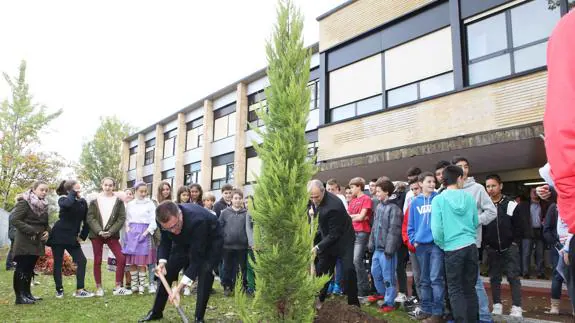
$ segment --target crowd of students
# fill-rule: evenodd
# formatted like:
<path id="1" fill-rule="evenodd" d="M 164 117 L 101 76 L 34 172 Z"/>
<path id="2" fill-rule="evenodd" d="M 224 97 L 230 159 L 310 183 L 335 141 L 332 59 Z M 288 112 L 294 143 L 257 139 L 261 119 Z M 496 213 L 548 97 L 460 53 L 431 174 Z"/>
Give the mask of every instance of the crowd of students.
<path id="1" fill-rule="evenodd" d="M 358 295 L 363 302 L 377 302 L 382 312 L 394 311 L 397 303 L 403 303 L 413 308 L 410 315 L 425 322 L 493 322 L 493 315 L 502 315 L 501 285 L 502 275 L 506 274 L 510 285 L 512 305 L 509 312 L 510 317 L 523 317 L 521 287 L 521 277 L 529 279 L 532 250 L 536 249 L 536 263 L 538 278 L 545 278 L 542 260 L 543 247 L 536 246 L 540 242 L 550 246 L 553 265 L 550 314 L 558 314 L 561 288 L 566 276 L 556 266 L 562 261 L 564 266 L 569 261 L 563 257 L 570 236 L 566 226 L 557 215 L 557 208 L 551 198 L 545 201 L 538 196 L 535 187 L 531 189 L 529 199 L 512 198 L 502 194 L 503 186 L 501 178 L 497 174 L 487 175 L 485 187 L 470 177 L 470 163 L 465 157 L 455 157 L 451 162 L 439 161 L 433 172 L 424 172 L 415 167 L 407 171 L 407 184 L 402 181 L 393 182 L 385 176 L 367 182 L 362 178 L 353 178 L 343 193 L 335 178 L 326 181 L 326 190 L 338 196 L 346 207 L 355 231 L 354 256 Z M 338 262 L 328 291 L 335 294 L 345 293 L 341 266 Z M 491 311 L 488 298 L 480 273 L 480 262 L 487 253 L 487 265 L 493 303 Z M 413 279 L 411 297 L 407 297 L 406 261 L 410 262 Z M 369 187 L 369 195 L 364 193 Z"/>

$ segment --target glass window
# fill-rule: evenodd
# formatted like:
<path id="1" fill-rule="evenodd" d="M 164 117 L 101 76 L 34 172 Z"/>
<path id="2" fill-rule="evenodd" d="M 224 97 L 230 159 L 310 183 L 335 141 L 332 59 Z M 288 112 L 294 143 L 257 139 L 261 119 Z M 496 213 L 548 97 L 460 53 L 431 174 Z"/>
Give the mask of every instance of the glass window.
<path id="1" fill-rule="evenodd" d="M 200 182 L 201 174 L 201 162 L 198 162 L 190 164 L 184 166 L 184 185 L 188 186 L 195 183 L 199 183 Z"/>
<path id="2" fill-rule="evenodd" d="M 510 54 L 505 54 L 497 57 L 485 60 L 469 65 L 469 82 L 471 85 L 476 84 L 508 75 L 511 73 L 510 58 Z"/>
<path id="3" fill-rule="evenodd" d="M 424 98 L 454 90 L 453 72 L 441 75 L 440 75 L 420 82 L 420 98 Z"/>
<path id="4" fill-rule="evenodd" d="M 228 119 L 228 132 L 227 136 L 230 136 L 235 134 L 236 128 L 236 112 L 230 113 L 232 114 L 227 115 Z"/>
<path id="5" fill-rule="evenodd" d="M 547 42 L 542 43 L 518 50 L 514 54 L 515 72 L 520 72 L 547 65 L 546 64 L 546 58 Z"/>
<path id="6" fill-rule="evenodd" d="M 155 147 L 155 139 L 151 139 L 145 143 L 145 156 L 144 165 L 149 165 L 154 163 Z"/>
<path id="7" fill-rule="evenodd" d="M 318 142 L 316 141 L 317 142 L 312 142 L 308 143 L 308 150 L 307 157 L 310 158 L 315 157 L 313 156 L 317 155 L 318 147 Z"/>
<path id="8" fill-rule="evenodd" d="M 173 138 L 168 138 L 164 143 L 164 151 L 163 158 L 168 158 L 174 156 L 175 152 L 175 137 L 171 137 Z"/>
<path id="9" fill-rule="evenodd" d="M 319 87 L 318 89 L 319 81 L 317 80 L 311 82 L 308 86 L 308 87 L 310 91 L 310 110 L 318 109 L 319 105 Z"/>
<path id="10" fill-rule="evenodd" d="M 127 181 L 126 185 L 127 183 L 127 186 L 125 187 L 130 188 L 134 188 L 134 187 L 136 183 L 136 181 L 134 180 L 130 180 L 132 181 Z"/>
<path id="11" fill-rule="evenodd" d="M 552 10 L 549 9 L 549 4 L 548 0 L 535 0 L 511 9 L 511 22 L 513 37 L 513 46 L 517 47 L 537 41 L 548 37 L 551 33 L 556 24 L 560 18 L 560 11 L 559 6 Z"/>
<path id="12" fill-rule="evenodd" d="M 136 168 L 137 156 L 137 146 L 130 148 L 129 153 L 129 161 L 128 170 L 132 170 Z"/>
<path id="13" fill-rule="evenodd" d="M 214 120 L 214 141 L 216 141 L 227 137 L 228 135 L 228 116 L 225 116 Z"/>
<path id="14" fill-rule="evenodd" d="M 350 118 L 355 116 L 355 104 L 347 104 L 349 105 L 342 106 L 331 110 L 331 121 L 333 122 Z"/>
<path id="15" fill-rule="evenodd" d="M 257 157 L 252 157 L 247 159 L 246 166 L 246 182 L 248 183 L 252 183 L 256 181 L 256 176 L 259 176 L 261 168 L 261 160 L 260 158 L 256 156 Z"/>
<path id="16" fill-rule="evenodd" d="M 382 97 L 383 96 L 379 95 L 368 99 L 357 102 L 357 115 L 361 115 L 365 114 L 382 109 Z"/>
<path id="17" fill-rule="evenodd" d="M 467 33 L 468 55 L 470 60 L 507 49 L 506 20 L 504 12 L 487 19 L 472 24 L 467 27 Z"/>
<path id="18" fill-rule="evenodd" d="M 153 190 L 153 175 L 148 175 L 150 176 L 146 176 L 142 179 L 145 184 L 146 182 L 146 185 L 148 190 L 148 194 L 151 198 L 152 197 L 154 193 Z"/>
<path id="19" fill-rule="evenodd" d="M 197 148 L 202 146 L 201 138 L 203 137 L 203 117 L 192 121 L 187 124 L 186 127 L 187 131 L 186 136 L 186 151 Z"/>
<path id="20" fill-rule="evenodd" d="M 220 189 L 223 184 L 233 182 L 233 178 L 234 163 L 224 165 L 216 166 L 212 168 L 212 190 Z"/>
<path id="21" fill-rule="evenodd" d="M 418 99 L 417 87 L 417 83 L 405 86 L 391 90 L 387 91 L 387 104 L 389 107 L 398 105 L 404 103 L 414 101 Z"/>

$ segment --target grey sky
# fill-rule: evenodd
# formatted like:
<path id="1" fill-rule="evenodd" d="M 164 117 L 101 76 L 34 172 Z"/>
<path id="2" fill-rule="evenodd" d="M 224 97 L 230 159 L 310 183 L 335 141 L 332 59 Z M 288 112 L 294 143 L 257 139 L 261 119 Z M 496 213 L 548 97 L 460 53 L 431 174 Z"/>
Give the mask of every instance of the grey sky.
<path id="1" fill-rule="evenodd" d="M 98 124 L 99 116 L 114 114 L 138 128 L 143 128 L 220 88 L 267 65 L 264 50 L 265 40 L 270 36 L 275 18 L 275 0 L 151 1 L 147 0 L 99 1 L 52 1 L 3 0 L 0 6 L 0 29 L 2 33 L 0 56 L 0 70 L 15 76 L 20 60 L 25 59 L 28 63 L 28 81 L 36 100 L 54 109 L 63 108 L 64 114 L 51 125 L 49 133 L 43 136 L 43 149 L 57 151 L 69 160 L 77 160 L 81 149 L 81 143 L 92 136 Z M 318 26 L 316 17 L 343 2 L 343 0 L 294 0 L 305 16 L 305 43 L 310 44 L 318 41 Z M 10 95 L 3 80 L 0 84 L 0 100 Z"/>

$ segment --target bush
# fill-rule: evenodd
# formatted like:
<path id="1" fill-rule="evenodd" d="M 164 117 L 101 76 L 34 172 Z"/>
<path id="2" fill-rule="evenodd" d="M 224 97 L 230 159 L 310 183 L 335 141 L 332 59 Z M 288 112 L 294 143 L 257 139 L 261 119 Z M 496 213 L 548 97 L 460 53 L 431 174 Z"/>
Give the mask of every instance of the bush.
<path id="1" fill-rule="evenodd" d="M 45 255 L 39 258 L 37 262 L 35 267 L 35 271 L 47 275 L 53 275 L 54 261 L 52 250 L 50 247 L 45 247 Z M 76 265 L 67 251 L 65 251 L 63 260 L 62 275 L 66 276 L 76 275 Z"/>

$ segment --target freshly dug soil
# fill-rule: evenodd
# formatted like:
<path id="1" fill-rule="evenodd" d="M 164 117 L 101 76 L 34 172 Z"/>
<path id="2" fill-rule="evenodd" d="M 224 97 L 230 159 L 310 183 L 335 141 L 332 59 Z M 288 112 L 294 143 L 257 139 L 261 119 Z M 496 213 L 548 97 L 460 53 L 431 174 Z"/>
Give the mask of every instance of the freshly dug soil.
<path id="1" fill-rule="evenodd" d="M 317 315 L 314 323 L 332 323 L 336 322 L 347 323 L 388 323 L 385 320 L 373 317 L 359 308 L 354 306 L 347 305 L 347 302 L 336 299 L 331 299 L 326 301 Z"/>

